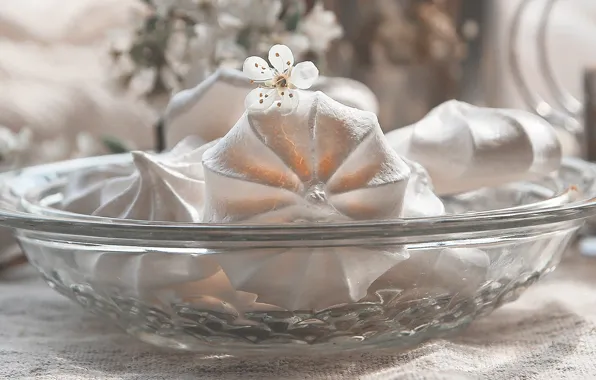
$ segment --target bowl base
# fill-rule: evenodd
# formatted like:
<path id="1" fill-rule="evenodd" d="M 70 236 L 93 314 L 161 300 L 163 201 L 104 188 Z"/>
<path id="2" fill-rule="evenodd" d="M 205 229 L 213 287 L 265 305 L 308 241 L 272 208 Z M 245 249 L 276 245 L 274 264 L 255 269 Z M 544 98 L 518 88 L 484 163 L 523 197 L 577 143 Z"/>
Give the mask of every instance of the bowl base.
<path id="1" fill-rule="evenodd" d="M 113 294 L 109 296 L 99 294 L 86 284 L 65 284 L 55 273 L 43 275 L 51 287 L 94 313 L 112 320 L 125 331 L 143 341 L 164 348 L 213 354 L 252 355 L 266 354 L 293 355 L 390 348 L 395 349 L 411 347 L 429 339 L 444 336 L 467 327 L 476 317 L 485 316 L 504 303 L 513 301 L 529 286 L 555 267 L 550 266 L 541 272 L 527 273 L 516 280 L 506 279 L 488 282 L 475 294 L 467 297 L 451 294 L 424 294 L 405 291 L 386 297 L 391 291 L 376 291 L 383 296 L 377 302 L 365 301 L 336 307 L 317 312 L 297 312 L 279 311 L 247 312 L 242 316 L 195 308 L 187 304 L 173 304 L 165 311 L 134 298 Z"/>

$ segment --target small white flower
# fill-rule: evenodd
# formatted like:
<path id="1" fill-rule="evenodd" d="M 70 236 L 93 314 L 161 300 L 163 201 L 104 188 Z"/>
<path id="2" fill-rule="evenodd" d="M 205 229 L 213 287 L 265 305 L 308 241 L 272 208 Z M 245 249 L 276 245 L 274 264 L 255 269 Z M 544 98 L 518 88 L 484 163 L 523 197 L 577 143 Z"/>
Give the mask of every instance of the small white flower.
<path id="1" fill-rule="evenodd" d="M 294 89 L 309 89 L 318 78 L 319 72 L 315 65 L 311 61 L 302 62 L 294 66 L 294 57 L 290 49 L 284 45 L 275 45 L 270 49 L 268 58 L 273 67 L 271 68 L 264 59 L 254 56 L 246 59 L 243 66 L 243 72 L 253 82 L 258 84 L 259 88 L 255 89 L 248 94 L 245 100 L 246 107 L 250 110 L 265 110 L 272 106 L 279 108 L 282 113 L 288 113 L 295 109 L 298 103 L 298 92 Z"/>

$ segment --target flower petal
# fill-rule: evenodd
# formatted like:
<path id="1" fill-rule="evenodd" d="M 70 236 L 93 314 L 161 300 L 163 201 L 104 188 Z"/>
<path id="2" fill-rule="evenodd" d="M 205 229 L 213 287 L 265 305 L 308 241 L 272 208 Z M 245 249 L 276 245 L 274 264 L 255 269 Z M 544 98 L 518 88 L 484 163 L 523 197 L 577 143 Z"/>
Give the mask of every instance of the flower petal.
<path id="1" fill-rule="evenodd" d="M 298 91 L 293 91 L 289 89 L 284 89 L 283 91 L 279 91 L 279 97 L 276 99 L 274 108 L 278 109 L 281 113 L 285 115 L 290 113 L 296 109 L 298 105 L 299 98 L 298 97 Z"/>
<path id="2" fill-rule="evenodd" d="M 271 64 L 279 73 L 283 73 L 289 69 L 294 63 L 294 57 L 290 49 L 285 45 L 279 45 L 275 45 L 270 49 L 268 58 Z"/>
<path id="3" fill-rule="evenodd" d="M 274 73 L 273 72 L 265 60 L 259 57 L 254 56 L 247 58 L 244 62 L 243 67 L 243 71 L 246 76 L 250 79 L 256 81 L 265 81 L 273 78 Z"/>
<path id="4" fill-rule="evenodd" d="M 306 61 L 298 64 L 293 68 L 289 79 L 290 83 L 296 87 L 300 89 L 307 89 L 311 87 L 317 79 L 319 75 L 319 71 L 312 61 Z"/>
<path id="5" fill-rule="evenodd" d="M 247 95 L 245 99 L 245 105 L 247 109 L 252 110 L 264 110 L 270 107 L 278 96 L 276 90 L 272 89 L 256 88 Z"/>

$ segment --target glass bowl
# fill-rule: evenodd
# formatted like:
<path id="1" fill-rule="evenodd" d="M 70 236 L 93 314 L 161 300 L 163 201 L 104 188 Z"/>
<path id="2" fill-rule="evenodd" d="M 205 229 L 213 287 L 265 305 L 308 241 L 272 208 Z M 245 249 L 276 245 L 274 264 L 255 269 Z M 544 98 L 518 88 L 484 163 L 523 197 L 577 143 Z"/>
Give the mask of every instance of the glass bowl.
<path id="1" fill-rule="evenodd" d="M 444 198 L 446 208 L 459 213 L 433 218 L 327 224 L 250 225 L 218 225 L 120 220 L 69 213 L 53 207 L 60 200 L 67 175 L 77 170 L 115 164 L 130 165 L 129 154 L 79 159 L 1 174 L 0 224 L 12 229 L 24 252 L 52 288 L 93 312 L 110 320 L 135 337 L 159 346 L 210 353 L 245 354 L 293 354 L 404 347 L 457 331 L 506 302 L 516 299 L 521 292 L 557 265 L 575 233 L 596 211 L 596 165 L 568 158 L 557 176 Z M 269 290 L 254 291 L 238 285 L 238 268 L 246 265 L 246 273 L 257 260 L 283 257 L 253 275 L 253 280 L 279 291 L 276 299 Z M 360 260 L 351 266 L 348 281 L 335 289 L 320 286 L 324 281 L 313 274 L 334 276 L 334 270 L 348 271 L 344 261 L 355 254 Z M 311 298 L 334 297 L 345 292 L 358 287 L 351 300 L 328 304 L 289 303 L 309 292 Z M 366 275 L 379 265 L 379 251 L 398 259 L 372 277 Z M 558 201 L 567 186 L 574 184 L 582 195 L 572 200 Z M 483 252 L 478 256 L 460 256 L 454 252 Z M 349 282 L 354 278 L 367 280 Z"/>

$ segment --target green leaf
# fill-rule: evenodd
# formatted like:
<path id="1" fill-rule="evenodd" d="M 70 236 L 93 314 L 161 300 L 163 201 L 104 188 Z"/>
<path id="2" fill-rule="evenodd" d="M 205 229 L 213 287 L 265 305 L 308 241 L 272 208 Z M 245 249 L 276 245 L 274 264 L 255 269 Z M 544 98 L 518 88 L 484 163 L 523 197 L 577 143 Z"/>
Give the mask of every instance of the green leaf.
<path id="1" fill-rule="evenodd" d="M 288 14 L 285 20 L 285 26 L 287 31 L 293 32 L 297 30 L 299 22 L 300 22 L 301 18 L 301 13 L 298 9 L 290 14 Z"/>
<path id="2" fill-rule="evenodd" d="M 238 33 L 236 43 L 237 41 L 237 44 L 243 47 L 248 51 L 249 51 L 250 47 L 250 43 L 251 29 L 249 28 L 244 28 Z"/>
<path id="3" fill-rule="evenodd" d="M 102 138 L 102 142 L 106 148 L 107 148 L 110 153 L 115 154 L 126 153 L 130 151 L 130 148 L 127 147 L 125 143 L 116 138 L 112 136 L 103 136 Z"/>

